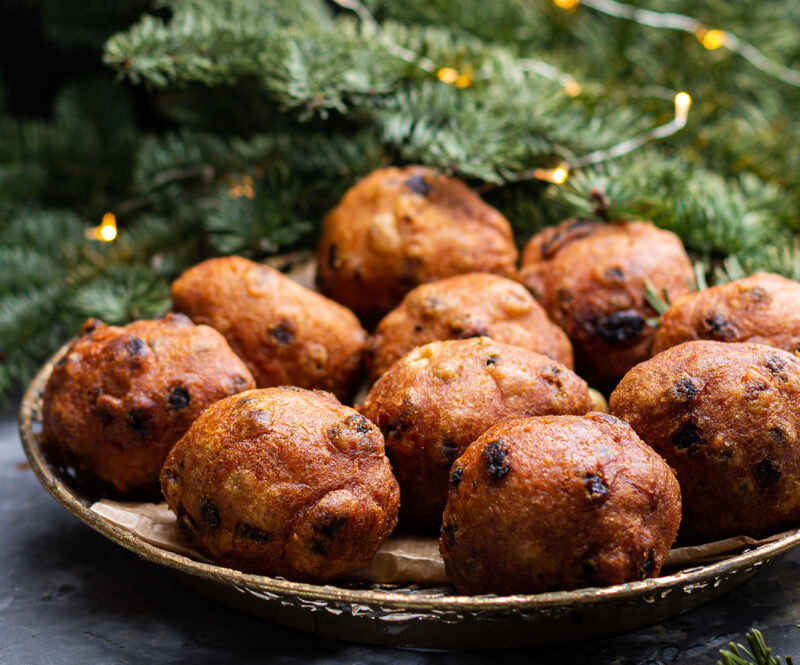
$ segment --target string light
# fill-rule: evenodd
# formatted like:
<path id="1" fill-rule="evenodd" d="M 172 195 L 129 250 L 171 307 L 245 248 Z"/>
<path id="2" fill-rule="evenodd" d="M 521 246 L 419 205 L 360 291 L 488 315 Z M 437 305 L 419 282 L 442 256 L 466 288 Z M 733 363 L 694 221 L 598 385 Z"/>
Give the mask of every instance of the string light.
<path id="1" fill-rule="evenodd" d="M 468 66 L 464 71 L 460 73 L 454 83 L 455 87 L 463 89 L 472 85 L 472 71 Z"/>
<path id="2" fill-rule="evenodd" d="M 575 80 L 570 78 L 563 86 L 564 90 L 567 95 L 571 97 L 575 97 L 579 95 L 582 91 L 582 86 Z"/>
<path id="3" fill-rule="evenodd" d="M 636 7 L 614 0 L 580 0 L 580 4 L 610 16 L 632 21 L 640 25 L 662 29 L 670 29 L 693 34 L 707 50 L 712 50 L 722 47 L 744 58 L 753 66 L 765 73 L 787 84 L 800 87 L 800 71 L 786 66 L 770 58 L 755 47 L 732 33 L 717 29 L 708 30 L 702 23 L 690 16 L 669 12 L 660 12 Z M 566 9 L 572 9 L 579 4 L 577 0 L 553 0 L 556 6 Z"/>
<path id="4" fill-rule="evenodd" d="M 620 157 L 634 151 L 649 142 L 666 138 L 678 132 L 687 124 L 689 111 L 692 101 L 691 96 L 685 92 L 679 92 L 674 97 L 674 116 L 672 120 L 606 149 L 597 150 L 582 156 L 574 158 L 562 163 L 555 169 L 536 168 L 515 174 L 510 180 L 515 182 L 533 179 L 537 179 L 555 184 L 564 184 L 572 171 Z M 664 95 L 659 91 L 655 91 L 659 97 Z"/>
<path id="5" fill-rule="evenodd" d="M 723 46 L 727 38 L 727 34 L 723 31 L 717 29 L 707 30 L 704 28 L 699 28 L 695 33 L 698 40 L 707 50 L 714 50 Z"/>
<path id="6" fill-rule="evenodd" d="M 243 197 L 250 199 L 255 198 L 255 192 L 253 186 L 254 182 L 252 177 L 248 175 L 243 175 L 240 181 L 234 181 L 228 191 L 229 198 L 237 199 Z"/>
<path id="7" fill-rule="evenodd" d="M 547 169 L 539 168 L 533 169 L 532 176 L 537 179 L 557 184 L 563 184 L 567 179 L 569 175 L 569 168 L 567 164 L 563 164 L 555 169 Z"/>
<path id="8" fill-rule="evenodd" d="M 520 65 L 523 71 L 529 71 L 548 79 L 556 82 L 561 85 L 567 95 L 571 97 L 577 97 L 582 91 L 582 86 L 570 75 L 543 61 L 528 59 L 524 59 L 520 61 Z"/>
<path id="9" fill-rule="evenodd" d="M 653 88 L 648 91 L 643 91 L 643 95 L 669 99 L 674 102 L 675 115 L 672 120 L 606 149 L 598 150 L 562 163 L 557 168 L 535 168 L 521 172 L 507 178 L 508 181 L 521 181 L 535 178 L 555 184 L 563 184 L 574 170 L 624 155 L 651 141 L 665 138 L 677 132 L 686 125 L 691 98 L 687 93 L 681 92 L 674 96 L 672 92 L 661 88 Z M 379 23 L 360 0 L 333 0 L 338 6 L 351 10 L 358 16 L 365 28 L 375 34 L 381 44 L 393 55 L 437 77 L 441 82 L 460 88 L 470 87 L 473 82 L 473 71 L 468 67 L 461 71 L 451 67 L 436 66 L 430 59 L 416 54 L 412 51 L 394 42 L 383 32 Z M 557 82 L 568 97 L 576 97 L 582 93 L 582 85 L 569 74 L 561 71 L 546 62 L 530 59 L 519 60 L 520 68 Z M 556 5 L 565 10 L 575 9 L 581 2 L 593 7 L 603 2 L 609 2 L 629 10 L 635 9 L 610 0 L 553 0 Z M 252 197 L 252 187 L 246 184 L 231 187 L 229 194 L 234 197 L 243 195 Z M 720 37 L 716 35 L 710 38 L 712 42 Z M 703 27 L 696 22 L 695 28 Z"/>
<path id="10" fill-rule="evenodd" d="M 682 123 L 682 126 L 685 126 L 688 115 L 688 111 L 692 102 L 691 96 L 685 92 L 680 92 L 675 95 L 674 104 L 675 102 L 675 120 Z"/>
<path id="11" fill-rule="evenodd" d="M 91 229 L 87 229 L 86 235 L 87 239 L 109 242 L 113 241 L 117 235 L 117 228 L 115 214 L 108 212 L 104 214 L 100 225 Z"/>
<path id="12" fill-rule="evenodd" d="M 455 69 L 448 67 L 443 67 L 438 70 L 437 75 L 440 81 L 447 84 L 451 84 L 455 83 L 459 76 L 459 72 Z"/>

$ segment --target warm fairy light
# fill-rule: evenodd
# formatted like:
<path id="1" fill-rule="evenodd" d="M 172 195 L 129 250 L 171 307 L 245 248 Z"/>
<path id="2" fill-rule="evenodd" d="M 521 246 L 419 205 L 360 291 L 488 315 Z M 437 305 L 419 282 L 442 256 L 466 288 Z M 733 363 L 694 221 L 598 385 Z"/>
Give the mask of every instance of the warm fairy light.
<path id="1" fill-rule="evenodd" d="M 450 67 L 443 67 L 437 70 L 437 75 L 440 81 L 449 85 L 453 85 L 458 88 L 465 88 L 471 86 L 473 82 L 471 67 L 466 67 L 464 71 L 462 72 Z"/>
<path id="2" fill-rule="evenodd" d="M 472 73 L 470 68 L 467 68 L 464 72 L 460 73 L 454 82 L 454 85 L 458 88 L 464 88 L 468 87 L 472 85 Z"/>
<path id="3" fill-rule="evenodd" d="M 699 28 L 695 33 L 698 40 L 706 49 L 711 50 L 717 49 L 721 47 L 726 43 L 727 35 L 724 31 L 717 29 L 707 30 L 704 28 Z"/>
<path id="4" fill-rule="evenodd" d="M 581 85 L 575 80 L 570 78 L 564 83 L 563 87 L 566 94 L 570 97 L 576 97 L 581 93 L 582 89 Z"/>
<path id="5" fill-rule="evenodd" d="M 715 29 L 709 30 L 699 21 L 691 16 L 672 12 L 663 12 L 651 10 L 637 5 L 632 5 L 616 0 L 580 0 L 583 6 L 613 17 L 632 21 L 640 25 L 652 28 L 673 30 L 693 34 L 706 49 L 711 50 L 723 47 L 747 60 L 750 64 L 764 73 L 792 86 L 800 87 L 800 69 L 795 69 L 773 59 L 751 44 L 733 33 Z M 553 0 L 559 6 L 570 8 L 577 4 L 577 0 Z"/>
<path id="6" fill-rule="evenodd" d="M 558 7 L 562 9 L 569 10 L 573 9 L 579 4 L 579 0 L 554 0 L 554 2 Z"/>
<path id="7" fill-rule="evenodd" d="M 243 197 L 250 199 L 255 198 L 255 192 L 253 187 L 254 181 L 250 175 L 243 175 L 240 181 L 233 181 L 232 185 L 228 190 L 228 194 L 230 198 L 237 199 Z"/>
<path id="8" fill-rule="evenodd" d="M 544 169 L 538 168 L 533 170 L 533 176 L 538 179 L 557 184 L 562 184 L 567 180 L 569 173 L 568 167 L 565 164 L 554 169 Z"/>
<path id="9" fill-rule="evenodd" d="M 117 228 L 115 214 L 108 212 L 104 214 L 104 215 L 99 226 L 87 230 L 86 233 L 87 238 L 107 242 L 111 242 L 117 237 Z"/>
<path id="10" fill-rule="evenodd" d="M 679 92 L 675 97 L 674 101 L 675 103 L 675 117 L 677 122 L 685 122 L 687 118 L 689 109 L 692 102 L 691 96 L 685 92 Z"/>
<path id="11" fill-rule="evenodd" d="M 459 76 L 459 72 L 455 69 L 448 67 L 443 67 L 438 70 L 437 75 L 439 80 L 447 84 L 454 84 L 458 80 Z"/>

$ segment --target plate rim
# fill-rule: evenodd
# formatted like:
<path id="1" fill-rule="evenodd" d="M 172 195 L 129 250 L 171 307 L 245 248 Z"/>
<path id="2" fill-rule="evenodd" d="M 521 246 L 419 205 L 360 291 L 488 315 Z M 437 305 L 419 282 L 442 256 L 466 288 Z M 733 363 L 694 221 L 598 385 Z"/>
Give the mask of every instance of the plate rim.
<path id="1" fill-rule="evenodd" d="M 669 575 L 605 587 L 589 587 L 566 591 L 555 591 L 536 594 L 495 595 L 427 594 L 423 591 L 411 594 L 394 591 L 344 588 L 328 584 L 313 584 L 254 574 L 195 560 L 148 543 L 139 537 L 112 524 L 79 501 L 48 464 L 33 432 L 33 423 L 37 402 L 54 365 L 67 350 L 71 341 L 55 353 L 40 369 L 25 391 L 19 410 L 19 429 L 23 450 L 38 480 L 53 498 L 85 524 L 108 539 L 150 562 L 185 573 L 252 592 L 292 596 L 306 600 L 326 601 L 354 605 L 377 605 L 389 609 L 450 612 L 523 611 L 545 611 L 653 596 L 696 585 L 700 588 L 722 577 L 740 573 L 748 573 L 800 545 L 800 528 L 791 531 L 779 540 L 756 547 L 719 562 L 688 568 Z"/>

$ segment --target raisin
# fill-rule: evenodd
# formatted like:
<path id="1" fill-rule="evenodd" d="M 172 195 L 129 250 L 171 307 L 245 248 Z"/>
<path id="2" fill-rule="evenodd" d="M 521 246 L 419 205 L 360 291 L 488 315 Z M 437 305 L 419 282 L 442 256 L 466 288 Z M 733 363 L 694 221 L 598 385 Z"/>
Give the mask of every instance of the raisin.
<path id="1" fill-rule="evenodd" d="M 455 546 L 456 539 L 456 535 L 458 530 L 458 525 L 454 523 L 445 523 L 442 530 L 444 538 L 446 542 L 447 546 L 451 548 Z"/>
<path id="2" fill-rule="evenodd" d="M 753 473 L 757 483 L 762 489 L 766 488 L 778 481 L 782 474 L 779 464 L 773 460 L 765 458 L 753 466 Z"/>
<path id="3" fill-rule="evenodd" d="M 486 365 L 489 366 L 493 365 L 497 363 L 500 357 L 498 354 L 490 354 L 486 361 Z"/>
<path id="4" fill-rule="evenodd" d="M 583 480 L 583 484 L 589 498 L 594 501 L 604 500 L 609 492 L 609 489 L 604 480 L 601 476 L 591 473 L 585 473 Z"/>
<path id="5" fill-rule="evenodd" d="M 634 339 L 640 335 L 645 323 L 644 317 L 638 311 L 631 309 L 614 312 L 597 322 L 596 329 L 599 335 L 608 343 L 620 343 Z"/>
<path id="6" fill-rule="evenodd" d="M 328 250 L 328 266 L 332 269 L 335 267 L 338 260 L 338 248 L 335 243 L 331 243 Z"/>
<path id="7" fill-rule="evenodd" d="M 758 381 L 745 384 L 744 397 L 747 400 L 754 400 L 759 398 L 761 393 L 768 391 L 771 386 L 764 381 Z"/>
<path id="8" fill-rule="evenodd" d="M 672 435 L 672 444 L 676 449 L 683 450 L 695 448 L 703 443 L 700 429 L 693 423 L 688 423 Z"/>
<path id="9" fill-rule="evenodd" d="M 690 378 L 686 377 L 678 380 L 674 385 L 673 391 L 676 397 L 677 401 L 684 403 L 691 401 L 697 394 L 697 389 L 692 379 Z"/>
<path id="10" fill-rule="evenodd" d="M 546 371 L 542 373 L 542 378 L 547 382 L 554 385 L 561 386 L 562 379 L 561 378 L 562 370 L 558 367 L 553 365 L 548 367 Z"/>
<path id="11" fill-rule="evenodd" d="M 147 433 L 147 420 L 149 420 L 149 415 L 147 412 L 140 410 L 132 409 L 128 411 L 128 417 L 126 423 L 133 432 L 140 437 L 145 437 Z"/>
<path id="12" fill-rule="evenodd" d="M 611 267 L 606 270 L 606 276 L 609 280 L 616 281 L 622 281 L 625 279 L 625 275 L 621 269 L 617 267 Z"/>
<path id="13" fill-rule="evenodd" d="M 318 537 L 313 540 L 312 547 L 312 552 L 325 556 L 328 552 L 330 547 L 331 541 L 335 535 L 344 525 L 347 521 L 347 517 L 342 516 L 332 518 L 327 524 L 318 530 Z"/>
<path id="14" fill-rule="evenodd" d="M 449 464 L 452 464 L 458 456 L 459 452 L 458 446 L 454 443 L 446 440 L 442 442 L 441 446 L 442 454 Z"/>
<path id="15" fill-rule="evenodd" d="M 716 313 L 703 320 L 700 332 L 703 337 L 707 339 L 711 339 L 719 341 L 729 341 L 735 338 L 737 334 L 735 327 L 721 314 Z"/>
<path id="16" fill-rule="evenodd" d="M 133 337 L 127 341 L 125 346 L 128 352 L 131 357 L 136 357 L 142 355 L 146 347 L 145 342 L 141 339 L 137 337 Z"/>
<path id="17" fill-rule="evenodd" d="M 780 427 L 775 426 L 769 429 L 768 433 L 773 440 L 777 443 L 784 443 L 787 437 L 786 432 Z"/>
<path id="18" fill-rule="evenodd" d="M 355 425 L 356 432 L 360 434 L 368 434 L 371 430 L 371 423 L 367 418 L 360 414 L 352 414 L 345 419 L 345 423 L 349 426 Z"/>
<path id="19" fill-rule="evenodd" d="M 765 356 L 764 364 L 770 372 L 784 383 L 788 383 L 788 377 L 783 372 L 786 366 L 784 359 L 779 354 L 771 353 Z"/>
<path id="20" fill-rule="evenodd" d="M 65 353 L 57 362 L 55 365 L 57 367 L 62 367 L 67 364 L 69 354 Z"/>
<path id="21" fill-rule="evenodd" d="M 286 326 L 282 323 L 280 323 L 272 328 L 270 332 L 274 339 L 281 345 L 287 346 L 292 343 L 294 339 L 294 333 Z"/>
<path id="22" fill-rule="evenodd" d="M 422 325 L 420 325 L 418 324 L 414 326 L 414 331 L 420 333 L 418 332 L 422 332 L 423 328 Z"/>
<path id="23" fill-rule="evenodd" d="M 487 444 L 482 452 L 485 459 L 486 469 L 492 481 L 497 482 L 507 475 L 510 470 L 510 467 L 506 458 L 509 450 L 508 444 L 503 439 L 498 439 Z"/>
<path id="24" fill-rule="evenodd" d="M 423 196 L 428 196 L 433 188 L 422 176 L 413 176 L 406 180 L 404 185 L 412 191 Z"/>
<path id="25" fill-rule="evenodd" d="M 99 328 L 104 325 L 99 319 L 88 319 L 83 325 L 80 332 L 80 335 L 89 335 Z"/>
<path id="26" fill-rule="evenodd" d="M 268 542 L 270 538 L 270 534 L 266 532 L 242 523 L 238 523 L 236 532 L 238 537 L 258 543 L 262 544 Z"/>
<path id="27" fill-rule="evenodd" d="M 247 386 L 247 382 L 245 378 L 237 375 L 233 377 L 233 382 L 234 386 L 237 391 L 242 391 Z"/>
<path id="28" fill-rule="evenodd" d="M 453 471 L 450 477 L 450 485 L 455 488 L 460 484 L 463 474 L 463 467 L 456 467 Z"/>
<path id="29" fill-rule="evenodd" d="M 653 549 L 650 549 L 645 560 L 640 569 L 640 578 L 645 579 L 651 576 L 655 569 L 656 564 L 655 559 L 655 553 Z"/>
<path id="30" fill-rule="evenodd" d="M 217 507 L 207 498 L 203 498 L 200 505 L 200 513 L 201 517 L 207 526 L 212 529 L 216 528 L 220 523 L 220 516 Z"/>
<path id="31" fill-rule="evenodd" d="M 181 410 L 189 406 L 190 400 L 190 396 L 187 390 L 181 386 L 175 386 L 170 393 L 168 397 L 168 402 L 173 409 L 177 410 Z"/>

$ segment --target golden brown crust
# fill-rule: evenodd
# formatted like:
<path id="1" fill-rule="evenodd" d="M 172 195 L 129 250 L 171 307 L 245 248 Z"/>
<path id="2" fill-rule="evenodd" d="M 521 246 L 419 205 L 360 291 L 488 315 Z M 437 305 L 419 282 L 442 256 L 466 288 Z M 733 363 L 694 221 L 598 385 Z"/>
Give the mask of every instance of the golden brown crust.
<path id="1" fill-rule="evenodd" d="M 351 408 L 341 405 L 331 394 L 294 388 L 272 388 L 252 391 L 218 402 L 203 413 L 170 453 L 161 475 L 162 490 L 184 533 L 196 547 L 223 565 L 249 572 L 284 576 L 292 580 L 327 581 L 364 566 L 396 525 L 400 491 L 384 452 L 383 437 L 375 426 Z"/>
<path id="2" fill-rule="evenodd" d="M 91 319 L 85 323 L 80 335 L 53 369 L 43 395 L 43 445 L 51 461 L 73 466 L 81 479 L 108 488 L 120 495 L 134 497 L 158 496 L 158 474 L 169 450 L 207 406 L 219 399 L 255 387 L 251 374 L 218 332 L 206 326 L 194 326 L 186 316 L 177 314 L 158 321 L 138 321 L 123 327 L 112 327 Z"/>
<path id="3" fill-rule="evenodd" d="M 524 251 L 520 279 L 541 303 L 552 320 L 566 331 L 573 343 L 578 372 L 594 385 L 610 386 L 637 363 L 649 357 L 655 330 L 645 322 L 656 314 L 644 299 L 646 278 L 660 291 L 665 288 L 672 300 L 688 292 L 693 276 L 692 266 L 680 240 L 672 233 L 658 229 L 648 222 L 599 223 L 588 220 L 570 219 L 558 226 L 545 229 L 530 240 Z"/>
<path id="4" fill-rule="evenodd" d="M 800 362 L 789 352 L 761 345 L 699 341 L 691 341 L 671 348 L 630 370 L 610 397 L 610 412 L 630 423 L 640 437 L 664 457 L 676 471 L 684 499 L 684 518 L 680 534 L 690 538 L 715 539 L 741 534 L 760 536 L 786 526 L 800 524 L 800 411 Z"/>
<path id="5" fill-rule="evenodd" d="M 439 530 L 447 496 L 449 471 L 453 462 L 480 434 L 496 423 L 513 418 L 551 414 L 584 414 L 590 409 L 591 401 L 586 383 L 563 365 L 537 353 L 482 337 L 466 340 L 434 342 L 414 350 L 405 356 L 378 380 L 358 410 L 379 426 L 386 439 L 387 452 L 402 490 L 401 520 L 404 524 Z"/>
<path id="6" fill-rule="evenodd" d="M 485 335 L 501 343 L 517 345 L 547 356 L 571 369 L 573 365 L 572 347 L 565 333 L 549 319 L 543 309 L 522 285 L 503 277 L 485 273 L 470 273 L 418 286 L 406 295 L 401 304 L 381 321 L 370 340 L 366 357 L 368 371 L 373 380 L 385 372 L 394 362 L 414 348 L 436 340 L 460 339 Z"/>
<path id="7" fill-rule="evenodd" d="M 653 355 L 685 341 L 704 339 L 725 342 L 746 342 L 769 345 L 791 351 L 800 349 L 800 284 L 775 274 L 760 273 L 684 296 L 676 302 L 661 316 L 659 326 L 653 346 Z"/>
<path id="8" fill-rule="evenodd" d="M 340 305 L 296 283 L 278 271 L 240 257 L 230 256 L 206 261 L 186 271 L 172 286 L 172 299 L 176 310 L 187 314 L 196 322 L 211 325 L 223 334 L 231 346 L 248 365 L 259 387 L 290 385 L 333 392 L 342 400 L 350 400 L 362 377 L 362 356 L 367 336 L 353 313 Z"/>
<path id="9" fill-rule="evenodd" d="M 354 310 L 366 325 L 373 325 L 385 314 L 399 303 L 405 293 L 419 284 L 467 272 L 491 272 L 513 277 L 518 255 L 508 221 L 496 210 L 484 202 L 461 181 L 418 166 L 409 166 L 402 169 L 390 168 L 375 171 L 351 188 L 324 220 L 318 252 L 318 286 L 322 292 Z"/>
<path id="10" fill-rule="evenodd" d="M 448 576 L 462 593 L 535 593 L 552 590 L 609 585 L 657 576 L 676 534 L 680 520 L 680 490 L 671 469 L 623 422 L 605 414 L 592 413 L 585 416 L 549 416 L 508 421 L 493 427 L 476 440 L 454 464 L 440 543 Z"/>

